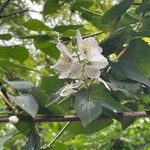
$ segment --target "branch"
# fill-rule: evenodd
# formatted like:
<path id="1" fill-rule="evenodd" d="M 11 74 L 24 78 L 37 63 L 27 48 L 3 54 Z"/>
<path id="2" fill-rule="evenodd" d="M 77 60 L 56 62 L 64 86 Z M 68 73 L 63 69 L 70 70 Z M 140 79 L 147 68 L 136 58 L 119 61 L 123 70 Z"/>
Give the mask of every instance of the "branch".
<path id="1" fill-rule="evenodd" d="M 36 116 L 34 119 L 33 117 L 33 121 L 37 123 L 40 122 L 67 122 L 72 121 L 70 122 L 75 121 L 80 121 L 79 117 L 75 115 L 58 116 L 53 116 L 43 115 L 40 115 Z M 143 111 L 141 112 L 129 112 L 121 113 L 117 113 L 118 115 L 122 115 L 122 117 L 129 118 L 134 117 L 138 118 L 143 117 L 150 117 L 150 113 L 149 112 L 145 112 Z M 1 116 L 0 119 L 0 123 L 4 123 L 9 122 L 8 118 L 10 117 L 8 116 Z M 29 117 L 25 117 L 24 119 L 21 119 L 19 120 L 23 122 L 27 121 L 31 121 L 31 117 L 29 120 Z M 109 117 L 105 116 L 101 116 L 97 119 L 110 119 Z"/>
<path id="2" fill-rule="evenodd" d="M 19 10 L 10 14 L 4 15 L 0 15 L 0 19 L 3 18 L 11 17 L 16 15 L 20 15 L 30 10 L 28 9 L 24 9 L 26 10 Z"/>
<path id="3" fill-rule="evenodd" d="M 0 10 L 0 15 L 2 13 L 11 0 L 7 0 L 1 5 Z"/>

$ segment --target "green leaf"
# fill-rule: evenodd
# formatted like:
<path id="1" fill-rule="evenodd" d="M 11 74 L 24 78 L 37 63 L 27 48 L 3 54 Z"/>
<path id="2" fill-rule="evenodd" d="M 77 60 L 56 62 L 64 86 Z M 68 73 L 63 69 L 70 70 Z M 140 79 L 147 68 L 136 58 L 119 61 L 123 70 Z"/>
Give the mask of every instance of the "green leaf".
<path id="1" fill-rule="evenodd" d="M 51 150 L 66 150 L 67 148 L 64 143 L 57 141 L 53 147 L 51 147 Z"/>
<path id="2" fill-rule="evenodd" d="M 71 122 L 67 129 L 68 131 L 74 135 L 83 134 L 94 134 L 92 133 L 97 132 L 102 129 L 112 124 L 114 122 L 110 119 L 104 119 L 106 120 L 102 119 L 98 119 L 100 120 L 95 120 L 85 127 L 82 126 L 81 122 Z"/>
<path id="3" fill-rule="evenodd" d="M 142 28 L 141 26 L 140 31 L 149 30 L 150 30 L 150 16 L 147 16 L 143 18 L 142 21 Z"/>
<path id="4" fill-rule="evenodd" d="M 138 32 L 134 32 L 133 35 L 135 37 L 150 37 L 150 31 L 148 30 L 144 30 L 143 28 L 143 30 Z"/>
<path id="5" fill-rule="evenodd" d="M 11 130 L 9 131 L 5 134 L 5 135 L 0 137 L 0 150 L 3 150 L 3 146 L 5 142 L 15 135 L 17 132 L 16 130 Z"/>
<path id="6" fill-rule="evenodd" d="M 49 96 L 50 96 L 54 93 L 60 88 L 62 87 L 64 82 L 62 80 L 58 79 L 58 76 L 50 76 L 52 77 L 48 76 L 46 78 L 46 76 L 42 78 L 41 83 L 39 87 L 40 88 L 44 91 L 45 91 L 45 93 Z"/>
<path id="7" fill-rule="evenodd" d="M 141 87 L 140 83 L 132 82 L 134 81 L 130 82 L 132 81 L 128 81 L 122 82 L 124 81 L 119 81 L 112 77 L 109 77 L 109 80 L 111 84 L 108 83 L 108 84 L 112 90 L 117 91 L 121 91 L 125 94 L 132 97 L 133 95 L 131 94 L 135 94 Z"/>
<path id="8" fill-rule="evenodd" d="M 49 37 L 44 36 L 43 38 L 42 36 L 34 39 L 34 44 L 36 48 L 41 50 L 41 51 L 47 55 L 49 55 L 49 56 L 54 58 L 57 59 L 58 59 L 59 55 L 59 52 L 57 48 L 56 49 L 56 44 L 55 44 L 51 42 Z"/>
<path id="9" fill-rule="evenodd" d="M 0 57 L 7 59 L 11 58 L 22 62 L 26 60 L 29 56 L 29 54 L 28 50 L 24 47 L 17 45 L 13 46 L 0 47 Z"/>
<path id="10" fill-rule="evenodd" d="M 108 29 L 108 27 L 103 24 L 102 24 L 101 20 L 102 16 L 100 14 L 96 13 L 93 12 L 87 9 L 83 8 L 82 7 L 80 11 L 82 16 L 82 17 L 88 21 L 101 31 L 107 31 Z"/>
<path id="11" fill-rule="evenodd" d="M 102 23 L 107 24 L 108 24 L 112 23 L 115 19 L 119 18 L 130 8 L 134 1 L 135 0 L 124 0 L 122 1 L 118 4 L 112 7 L 103 15 L 102 19 Z"/>
<path id="12" fill-rule="evenodd" d="M 60 99 L 61 98 L 60 93 L 61 92 L 63 88 L 59 88 L 61 89 L 57 89 L 59 90 L 57 91 L 53 94 L 51 95 L 46 105 L 46 107 L 52 105 L 54 103 L 58 102 Z"/>
<path id="13" fill-rule="evenodd" d="M 114 99 L 104 87 L 99 84 L 97 84 L 90 87 L 90 93 L 91 97 L 95 97 L 100 103 L 102 106 L 112 110 L 116 110 L 118 112 L 123 112 L 125 109 L 118 101 Z"/>
<path id="14" fill-rule="evenodd" d="M 58 32 L 63 33 L 69 30 L 76 30 L 84 26 L 82 25 L 61 25 L 59 26 L 55 26 L 53 29 L 53 30 Z"/>
<path id="15" fill-rule="evenodd" d="M 31 134 L 28 135 L 28 139 L 24 147 L 24 150 L 40 150 L 40 137 L 37 132 L 33 131 L 29 133 Z"/>
<path id="16" fill-rule="evenodd" d="M 11 34 L 0 34 L 0 40 L 9 40 L 13 37 L 12 36 Z"/>
<path id="17" fill-rule="evenodd" d="M 83 8 L 81 7 L 88 8 L 90 7 L 95 3 L 91 0 L 77 0 L 79 1 L 75 1 L 72 5 L 71 7 L 73 10 L 77 10 L 79 11 Z"/>
<path id="18" fill-rule="evenodd" d="M 100 45 L 103 49 L 103 54 L 105 55 L 109 55 L 116 52 L 117 51 L 121 49 L 122 49 L 123 45 L 131 38 L 130 33 L 130 31 L 126 28 L 121 28 L 119 29 L 112 34 L 109 38 L 104 41 L 100 43 Z"/>
<path id="19" fill-rule="evenodd" d="M 150 68 L 149 70 L 150 62 L 150 47 L 147 43 L 140 39 L 135 39 L 131 41 L 122 59 L 126 61 L 130 61 L 129 62 L 134 64 L 142 73 L 148 77 L 150 77 Z M 128 65 L 128 69 L 130 69 L 130 72 L 131 70 Z M 146 81 L 147 83 L 147 78 Z"/>
<path id="20" fill-rule="evenodd" d="M 53 14 L 57 12 L 57 11 L 60 7 L 59 4 L 59 0 L 54 0 L 56 1 L 52 0 L 47 0 L 44 5 L 43 9 L 43 13 L 45 16 L 49 14 Z"/>
<path id="21" fill-rule="evenodd" d="M 27 112 L 28 113 L 33 117 L 35 117 L 38 111 L 38 107 L 39 107 L 36 101 L 32 95 L 28 94 L 26 94 L 19 96 L 15 97 L 10 95 L 10 99 L 14 101 L 16 104 L 17 105 Z"/>
<path id="22" fill-rule="evenodd" d="M 20 80 L 21 81 L 17 80 L 19 81 L 6 81 L 6 83 L 10 85 L 12 87 L 18 91 L 22 93 L 28 93 L 32 90 L 33 86 L 33 83 L 29 82 L 30 81 L 26 81 Z"/>
<path id="23" fill-rule="evenodd" d="M 136 24 L 139 20 L 139 19 L 129 13 L 125 13 L 120 22 L 121 26 L 126 26 L 126 27 L 131 25 L 132 24 Z"/>
<path id="24" fill-rule="evenodd" d="M 51 32 L 51 29 L 41 21 L 36 19 L 31 19 L 27 21 L 22 25 L 25 27 L 30 30 L 42 32 L 40 31 L 43 31 Z"/>
<path id="25" fill-rule="evenodd" d="M 22 123 L 21 120 L 23 118 L 19 118 L 20 121 L 19 122 L 15 124 L 15 126 L 20 133 L 26 136 L 30 133 L 28 132 L 31 132 L 32 128 L 33 130 L 34 124 L 33 123 L 28 121 L 28 122 L 23 121 Z"/>
<path id="26" fill-rule="evenodd" d="M 134 117 L 122 117 L 120 121 L 121 121 L 122 129 L 124 130 L 128 128 L 131 124 L 133 124 L 136 118 Z M 138 111 L 138 105 L 134 103 L 129 102 L 125 104 L 125 108 L 126 107 L 132 110 L 133 111 Z"/>
<path id="27" fill-rule="evenodd" d="M 49 116 L 49 114 L 53 115 L 51 114 L 55 115 L 59 115 L 61 114 L 62 116 L 63 112 L 62 109 L 56 104 L 50 105 L 52 106 L 45 107 L 45 105 L 46 105 L 49 98 L 49 97 L 45 92 L 45 90 L 43 90 L 38 87 L 39 88 L 34 88 L 31 93 L 37 101 L 39 105 L 39 113 L 42 114 L 48 114 Z"/>
<path id="28" fill-rule="evenodd" d="M 17 64 L 9 60 L 4 59 L 0 59 L 0 67 L 4 68 L 5 67 L 9 69 L 13 69 L 13 70 L 17 69 L 15 70 L 19 69 L 25 71 L 29 70 L 30 71 L 34 71 L 40 73 L 38 71 L 31 68 L 29 68 L 24 65 Z"/>
<path id="29" fill-rule="evenodd" d="M 86 126 L 94 120 L 97 119 L 102 112 L 102 110 L 101 103 L 98 101 L 94 99 L 90 99 L 89 101 L 87 95 L 84 95 L 79 99 L 77 95 L 77 99 L 75 103 L 74 104 L 74 108 L 76 112 L 76 113 L 79 117 L 81 121 L 83 126 L 85 127 Z"/>
<path id="30" fill-rule="evenodd" d="M 120 61 L 112 65 L 112 69 L 116 69 L 116 71 L 120 71 L 125 77 L 134 81 L 136 81 L 145 85 L 150 86 L 150 82 L 149 79 L 144 76 L 136 67 L 137 66 L 133 66 L 135 65 L 126 61 Z"/>
<path id="31" fill-rule="evenodd" d="M 137 14 L 149 12 L 147 11 L 150 11 L 150 2 L 146 2 L 144 3 L 137 8 L 136 11 Z"/>

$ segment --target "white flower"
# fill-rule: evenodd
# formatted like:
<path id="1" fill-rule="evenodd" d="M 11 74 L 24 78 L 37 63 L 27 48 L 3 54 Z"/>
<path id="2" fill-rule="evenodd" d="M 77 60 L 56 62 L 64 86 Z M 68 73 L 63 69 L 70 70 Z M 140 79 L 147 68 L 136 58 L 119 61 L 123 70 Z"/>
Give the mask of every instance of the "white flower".
<path id="1" fill-rule="evenodd" d="M 15 124 L 19 122 L 19 118 L 16 116 L 11 116 L 10 118 L 9 116 L 9 121 L 11 124 Z"/>
<path id="2" fill-rule="evenodd" d="M 72 55 L 66 47 L 67 46 L 63 45 L 60 41 L 57 45 L 57 47 L 61 53 L 61 55 L 59 59 L 55 65 L 53 66 L 52 67 L 56 69 L 56 70 L 60 72 L 59 78 L 61 79 L 68 78 L 77 79 L 81 77 L 82 73 L 82 65 L 76 60 L 78 59 L 74 59 L 72 56 Z"/>
<path id="3" fill-rule="evenodd" d="M 75 84 L 71 83 L 72 84 L 67 84 L 62 90 L 60 93 L 60 96 L 64 97 L 68 97 L 68 96 L 72 95 L 78 91 L 74 90 L 79 87 L 79 84 Z"/>
<path id="4" fill-rule="evenodd" d="M 97 66 L 100 70 L 101 69 L 106 67 L 108 63 L 107 58 L 106 58 L 101 54 L 103 50 L 102 49 L 98 44 L 94 37 L 91 37 L 83 39 L 82 38 L 80 33 L 78 29 L 76 34 L 77 40 L 77 48 L 78 48 L 81 59 L 86 59 L 92 63 L 93 64 L 94 62 L 94 66 L 96 63 L 96 68 Z"/>
<path id="5" fill-rule="evenodd" d="M 99 77 L 101 73 L 100 74 L 100 69 L 92 65 L 87 65 L 84 67 L 83 74 L 83 75 L 91 79 L 94 79 Z"/>
<path id="6" fill-rule="evenodd" d="M 80 33 L 79 30 L 78 30 L 76 34 L 77 40 L 77 47 L 79 51 L 79 55 L 81 60 L 85 60 L 84 59 L 88 60 L 90 64 L 88 65 L 89 64 L 84 65 L 83 75 L 92 79 L 97 78 L 99 78 L 100 74 L 101 74 L 100 69 L 101 69 L 105 68 L 108 64 L 107 58 L 104 57 L 101 53 L 102 53 L 102 49 L 98 44 L 94 37 L 91 37 L 83 39 L 82 38 Z"/>

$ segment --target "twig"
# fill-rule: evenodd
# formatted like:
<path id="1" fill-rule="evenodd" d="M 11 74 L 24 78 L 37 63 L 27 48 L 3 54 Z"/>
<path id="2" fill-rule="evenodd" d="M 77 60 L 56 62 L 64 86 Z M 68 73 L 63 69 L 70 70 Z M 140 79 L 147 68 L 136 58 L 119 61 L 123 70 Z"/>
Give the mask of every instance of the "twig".
<path id="1" fill-rule="evenodd" d="M 96 33 L 83 36 L 83 40 L 85 38 L 92 37 L 105 33 L 101 31 L 100 32 L 96 32 Z"/>
<path id="2" fill-rule="evenodd" d="M 11 17 L 16 15 L 20 15 L 30 10 L 28 9 L 24 9 L 26 10 L 19 10 L 10 14 L 2 15 L 0 15 L 0 20 L 2 18 L 6 18 Z"/>
<path id="3" fill-rule="evenodd" d="M 12 105 L 9 100 L 8 100 L 4 94 L 4 93 L 1 92 L 3 91 L 0 91 L 0 95 L 3 99 L 5 103 L 5 105 L 9 108 L 11 108 L 11 110 L 14 110 Z"/>
<path id="4" fill-rule="evenodd" d="M 69 126 L 70 122 L 67 122 L 64 126 L 54 138 L 50 143 L 50 144 L 45 147 L 41 148 L 44 149 L 51 148 L 52 146 L 55 142 L 62 134 L 68 126 Z"/>
<path id="5" fill-rule="evenodd" d="M 118 60 L 123 56 L 126 51 L 126 47 L 118 54 L 117 59 Z"/>
<path id="6" fill-rule="evenodd" d="M 112 25 L 111 29 L 110 30 L 110 34 L 109 32 L 110 35 L 115 31 L 119 24 L 121 17 L 118 17 L 114 22 Z"/>
<path id="7" fill-rule="evenodd" d="M 34 119 L 33 117 L 33 121 L 37 123 L 40 122 L 67 122 L 72 121 L 70 122 L 75 121 L 80 121 L 79 117 L 75 115 L 58 116 L 54 116 L 42 115 L 38 115 L 40 116 L 36 116 Z M 127 118 L 134 117 L 138 118 L 141 117 L 150 117 L 150 113 L 148 112 L 142 111 L 140 112 L 131 112 L 117 113 L 117 114 L 122 116 L 123 117 Z M 0 119 L 0 123 L 9 122 L 8 118 L 10 117 L 8 116 L 1 116 Z M 109 117 L 102 115 L 104 116 L 100 116 L 98 119 L 98 120 L 101 119 L 110 119 Z M 23 118 L 25 119 L 21 119 L 22 122 L 27 121 L 31 121 L 31 117 L 30 119 L 27 117 Z M 19 118 L 19 115 L 18 116 Z"/>

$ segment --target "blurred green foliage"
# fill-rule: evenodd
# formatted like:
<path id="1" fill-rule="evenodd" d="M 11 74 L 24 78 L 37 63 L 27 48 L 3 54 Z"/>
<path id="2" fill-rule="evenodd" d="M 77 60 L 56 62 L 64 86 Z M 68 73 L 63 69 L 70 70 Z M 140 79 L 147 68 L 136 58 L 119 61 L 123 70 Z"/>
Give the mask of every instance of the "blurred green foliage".
<path id="1" fill-rule="evenodd" d="M 109 92 L 100 85 L 96 85 L 92 87 L 93 91 L 90 95 L 101 97 L 100 101 L 106 109 L 103 114 L 113 117 L 106 120 L 95 121 L 85 128 L 83 128 L 80 122 L 76 123 L 71 123 L 65 131 L 50 148 L 49 143 L 54 139 L 57 134 L 63 127 L 65 123 L 39 123 L 39 126 L 33 122 L 18 123 L 14 126 L 9 124 L 4 123 L 0 125 L 0 150 L 2 149 L 4 136 L 10 129 L 16 132 L 16 127 L 20 133 L 15 132 L 16 136 L 13 136 L 14 132 L 10 135 L 11 138 L 4 145 L 4 150 L 12 150 L 29 149 L 39 150 L 39 143 L 43 149 L 62 150 L 116 150 L 150 150 L 150 135 L 149 126 L 150 121 L 148 118 L 142 119 L 121 120 L 117 121 L 112 118 L 115 117 L 112 111 L 114 109 L 119 112 L 126 108 L 133 110 L 149 110 L 150 98 L 149 80 L 150 74 L 150 51 L 150 17 L 149 0 L 71 0 L 0 0 L 0 88 L 5 87 L 9 93 L 16 95 L 19 93 L 26 94 L 32 94 L 39 105 L 39 114 L 55 115 L 74 114 L 73 103 L 73 99 L 70 98 L 59 104 L 54 104 L 45 108 L 45 105 L 50 96 L 63 86 L 66 81 L 60 81 L 50 67 L 55 63 L 59 56 L 59 52 L 56 47 L 58 36 L 66 45 L 71 41 L 70 48 L 75 42 L 76 29 L 80 29 L 83 37 L 95 36 L 103 50 L 105 56 L 112 54 L 118 55 L 123 48 L 127 47 L 125 53 L 118 63 L 111 64 L 112 68 L 108 76 L 103 75 L 109 82 L 113 92 Z M 0 116 L 14 114 L 14 112 L 10 111 L 5 105 L 1 96 L 0 99 Z M 17 104 L 16 108 L 25 110 L 24 115 L 32 114 L 34 110 L 30 102 L 25 105 L 32 107 L 30 109 L 22 107 L 22 103 Z M 5 80 L 14 80 L 31 81 L 35 87 L 33 88 L 30 83 L 25 82 L 21 83 L 5 84 Z M 123 62 L 128 60 L 128 64 Z M 122 131 L 122 127 L 127 129 Z"/>

